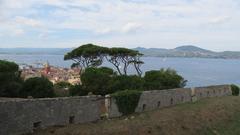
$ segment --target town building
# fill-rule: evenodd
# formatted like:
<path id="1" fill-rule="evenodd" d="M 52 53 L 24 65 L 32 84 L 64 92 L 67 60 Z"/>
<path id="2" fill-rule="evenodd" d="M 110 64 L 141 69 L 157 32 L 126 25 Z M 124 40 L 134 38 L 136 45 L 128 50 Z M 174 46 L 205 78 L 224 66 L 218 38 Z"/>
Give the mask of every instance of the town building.
<path id="1" fill-rule="evenodd" d="M 81 84 L 80 77 L 80 69 L 76 67 L 74 68 L 69 68 L 71 69 L 65 68 L 51 66 L 48 62 L 46 64 L 42 64 L 45 66 L 41 67 L 36 67 L 38 68 L 31 66 L 24 66 L 22 69 L 21 77 L 25 80 L 31 78 L 35 77 L 39 77 L 43 76 L 47 78 L 54 84 L 60 82 L 68 82 L 72 84 L 72 85 Z"/>

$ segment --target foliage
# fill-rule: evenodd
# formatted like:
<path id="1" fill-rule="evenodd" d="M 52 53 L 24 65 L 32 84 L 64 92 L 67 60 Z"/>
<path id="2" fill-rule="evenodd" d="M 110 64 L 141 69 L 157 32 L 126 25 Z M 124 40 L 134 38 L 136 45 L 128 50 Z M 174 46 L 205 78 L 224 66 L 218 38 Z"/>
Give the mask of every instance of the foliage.
<path id="1" fill-rule="evenodd" d="M 71 66 L 71 68 L 81 68 L 79 63 L 77 62 L 78 63 L 73 63 Z"/>
<path id="2" fill-rule="evenodd" d="M 3 61 L 5 60 L 0 60 L 0 72 L 17 72 L 19 68 L 17 64 L 13 62 Z"/>
<path id="3" fill-rule="evenodd" d="M 72 96 L 84 96 L 88 95 L 88 91 L 84 90 L 84 88 L 80 85 L 74 85 L 70 87 L 69 90 L 69 95 Z"/>
<path id="4" fill-rule="evenodd" d="M 104 95 L 113 93 L 117 91 L 130 89 L 133 90 L 142 90 L 144 85 L 144 79 L 136 75 L 126 76 L 128 75 L 122 75 L 118 76 L 112 69 L 105 67 L 96 68 L 90 67 L 92 68 L 88 68 L 82 73 L 81 78 L 82 83 L 84 90 L 85 90 L 92 93 L 96 95 Z"/>
<path id="5" fill-rule="evenodd" d="M 0 60 L 0 97 L 18 97 L 19 95 L 20 90 L 22 86 L 22 82 L 23 82 L 20 76 L 19 68 L 17 64 L 13 62 L 3 61 L 5 60 Z"/>
<path id="6" fill-rule="evenodd" d="M 26 80 L 23 85 L 21 92 L 21 96 L 25 98 L 29 96 L 31 96 L 35 98 L 39 98 L 54 97 L 53 85 L 52 82 L 50 82 L 47 78 L 41 77 L 34 77 L 36 78 L 31 78 Z"/>
<path id="7" fill-rule="evenodd" d="M 69 96 L 69 89 L 72 85 L 70 83 L 62 81 L 63 82 L 59 82 L 55 84 L 54 85 L 54 92 L 57 97 L 64 97 Z"/>
<path id="8" fill-rule="evenodd" d="M 132 58 L 133 59 L 129 62 L 132 63 L 134 67 L 137 72 L 138 76 L 142 77 L 140 76 L 142 76 L 142 71 L 140 67 L 145 63 L 142 61 L 141 60 L 141 56 L 142 58 L 143 54 L 138 53 Z"/>
<path id="9" fill-rule="evenodd" d="M 187 81 L 182 77 L 183 76 L 178 75 L 176 71 L 168 68 L 167 70 L 163 69 L 156 71 L 154 70 L 146 72 L 144 77 L 145 83 L 144 87 L 148 90 L 159 90 L 166 89 L 177 88 L 181 88 L 185 86 Z"/>
<path id="10" fill-rule="evenodd" d="M 115 74 L 115 72 L 111 69 L 106 67 L 102 67 L 100 68 L 88 68 L 82 73 L 81 80 L 83 85 L 86 90 L 93 93 L 94 94 L 99 95 L 103 95 L 108 94 L 108 87 L 111 79 Z"/>
<path id="11" fill-rule="evenodd" d="M 233 97 L 234 96 L 238 96 L 239 94 L 240 88 L 236 85 L 232 84 L 231 87 Z"/>
<path id="12" fill-rule="evenodd" d="M 112 71 L 114 70 L 108 67 L 101 67 L 97 69 L 101 70 L 100 71 L 109 75 L 116 75 L 116 72 L 114 71 Z"/>
<path id="13" fill-rule="evenodd" d="M 54 88 L 54 91 L 55 97 L 66 97 L 70 96 L 69 93 L 69 89 L 62 88 L 58 89 Z"/>
<path id="14" fill-rule="evenodd" d="M 125 74 L 123 75 L 127 75 L 128 66 L 131 64 L 134 64 L 134 66 L 138 74 L 141 75 L 139 71 L 140 71 L 140 65 L 144 63 L 141 61 L 140 60 L 140 56 L 142 56 L 142 54 L 141 54 L 137 51 L 125 48 L 110 48 L 108 52 L 108 57 L 106 57 L 109 62 L 113 64 L 113 66 L 115 66 L 119 74 L 120 75 Z M 120 67 L 122 64 L 123 66 L 123 73 L 121 72 Z"/>
<path id="15" fill-rule="evenodd" d="M 158 71 L 151 71 L 147 72 L 144 78 L 141 77 L 136 75 L 116 75 L 112 69 L 106 67 L 103 67 L 99 68 L 87 68 L 81 77 L 82 84 L 83 89 L 96 95 L 102 95 L 111 94 L 115 92 L 126 90 L 158 90 L 176 88 L 184 87 L 186 84 L 186 80 L 184 80 L 184 78 L 177 74 L 175 70 L 169 69 L 162 69 Z"/>
<path id="16" fill-rule="evenodd" d="M 138 51 L 125 48 L 108 48 L 91 44 L 85 44 L 75 49 L 68 53 L 64 56 L 64 60 L 73 60 L 74 62 L 71 67 L 80 67 L 81 71 L 79 72 L 82 73 L 82 69 L 92 67 L 96 67 L 100 66 L 103 62 L 104 58 L 106 58 L 108 62 L 110 62 L 116 68 L 119 75 L 123 75 L 121 74 L 127 75 L 128 66 L 132 64 L 136 70 L 138 75 L 141 76 L 142 72 L 140 68 L 140 66 L 144 63 L 140 59 L 143 54 L 140 54 Z M 122 64 L 123 68 L 122 72 L 120 68 Z"/>
<path id="17" fill-rule="evenodd" d="M 108 48 L 103 47 L 91 44 L 85 44 L 75 49 L 68 53 L 64 56 L 64 60 L 73 60 L 75 62 L 72 66 L 72 67 L 76 67 L 78 64 L 81 69 L 91 67 L 97 67 L 101 65 L 104 57 L 107 52 Z"/>
<path id="18" fill-rule="evenodd" d="M 0 93 L 0 97 L 19 97 L 19 94 L 22 86 L 22 82 L 20 81 L 13 81 L 3 84 L 1 84 Z"/>
<path id="19" fill-rule="evenodd" d="M 123 115 L 127 115 L 133 113 L 134 113 L 139 101 L 142 91 L 134 90 L 127 90 L 123 91 L 117 92 L 111 95 L 116 101 L 116 103 L 118 107 L 119 113 L 120 111 Z"/>
<path id="20" fill-rule="evenodd" d="M 59 88 L 57 89 L 66 88 L 70 88 L 72 86 L 69 82 L 65 82 L 61 81 L 63 82 L 59 82 L 55 84 L 54 83 L 54 88 Z"/>
<path id="21" fill-rule="evenodd" d="M 113 93 L 117 91 L 128 90 L 130 89 L 133 90 L 143 90 L 144 82 L 144 81 L 141 77 L 134 75 L 129 76 L 125 75 L 122 75 L 118 76 L 114 76 L 110 83 L 109 88 L 112 94 Z"/>

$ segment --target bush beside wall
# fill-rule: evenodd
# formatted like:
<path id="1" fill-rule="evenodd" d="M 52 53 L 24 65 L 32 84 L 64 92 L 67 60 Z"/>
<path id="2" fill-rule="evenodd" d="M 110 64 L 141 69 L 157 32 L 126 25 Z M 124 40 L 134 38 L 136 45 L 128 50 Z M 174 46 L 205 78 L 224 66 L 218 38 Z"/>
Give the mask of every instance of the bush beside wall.
<path id="1" fill-rule="evenodd" d="M 240 88 L 236 85 L 232 84 L 231 87 L 233 97 L 234 96 L 238 96 L 239 94 Z"/>
<path id="2" fill-rule="evenodd" d="M 30 78 L 26 80 L 23 84 L 23 86 L 21 92 L 20 91 L 21 97 L 26 98 L 29 96 L 32 96 L 34 98 L 44 98 L 48 97 L 51 98 L 55 96 L 53 85 L 54 84 L 47 79 L 48 78 L 42 77 L 33 77 L 35 78 Z"/>
<path id="3" fill-rule="evenodd" d="M 127 90 L 123 91 L 117 92 L 111 95 L 116 101 L 116 103 L 118 107 L 119 113 L 120 111 L 123 115 L 127 115 L 133 113 L 134 113 L 139 101 L 140 97 L 142 93 L 142 91 L 134 90 Z"/>

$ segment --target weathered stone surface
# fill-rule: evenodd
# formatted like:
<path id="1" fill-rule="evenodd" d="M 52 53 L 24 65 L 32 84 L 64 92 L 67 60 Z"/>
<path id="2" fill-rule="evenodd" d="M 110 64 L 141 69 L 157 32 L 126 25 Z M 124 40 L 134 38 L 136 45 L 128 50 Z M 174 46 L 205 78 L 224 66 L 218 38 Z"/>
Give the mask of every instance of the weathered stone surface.
<path id="1" fill-rule="evenodd" d="M 185 88 L 187 89 L 179 89 L 163 90 L 147 91 L 143 92 L 140 98 L 138 105 L 136 109 L 136 112 L 140 112 L 153 110 L 159 108 L 161 108 L 178 104 L 191 101 L 191 89 Z"/>
<path id="2" fill-rule="evenodd" d="M 218 86 L 214 86 L 204 87 L 200 87 L 194 88 L 194 95 L 198 100 L 202 98 L 211 97 L 218 97 L 232 95 L 232 93 L 230 85 L 220 85 Z"/>
<path id="3" fill-rule="evenodd" d="M 106 96 L 105 98 L 97 96 L 86 96 L 84 97 L 74 97 L 56 98 L 34 99 L 20 99 L 4 98 L 0 98 L 0 135 L 18 135 L 24 133 L 32 132 L 34 128 L 45 128 L 50 126 L 59 125 L 64 125 L 74 123 L 82 123 L 95 121 L 100 119 L 101 114 L 106 114 L 110 118 L 118 117 L 123 116 L 118 110 L 115 100 L 109 96 Z M 227 96 L 232 94 L 230 85 L 221 85 L 217 86 L 202 87 L 192 88 L 182 88 L 178 89 L 164 90 L 144 91 L 141 96 L 139 100 L 138 106 L 136 108 L 135 112 L 139 112 L 148 111 L 160 108 L 167 107 L 186 102 L 189 102 L 202 99 L 202 98 L 213 97 Z M 103 108 L 105 103 L 105 108 Z"/>
<path id="4" fill-rule="evenodd" d="M 163 90 L 145 91 L 142 94 L 139 100 L 139 102 L 135 112 L 139 112 L 148 111 L 160 108 L 167 107 L 182 103 L 189 102 L 193 102 L 199 100 L 203 98 L 212 97 L 216 97 L 227 96 L 232 94 L 230 85 L 219 85 L 217 86 L 202 87 L 192 88 L 183 88 L 167 90 Z M 110 118 L 123 116 L 122 115 L 118 110 L 117 106 L 114 99 L 110 98 L 110 105 L 108 111 L 109 109 L 109 116 Z"/>
<path id="5" fill-rule="evenodd" d="M 38 128 L 44 128 L 49 126 L 58 125 L 65 125 L 71 123 L 81 123 L 95 121 L 100 119 L 100 100 L 98 100 L 98 97 L 70 97 L 68 98 L 63 98 L 41 99 L 24 99 L 0 100 L 0 134 L 3 135 L 19 135 L 17 134 L 32 132 L 35 125 L 37 129 Z"/>
<path id="6" fill-rule="evenodd" d="M 113 98 L 107 98 L 109 99 L 109 103 L 110 103 L 108 107 L 108 117 L 110 118 L 119 117 L 123 115 L 121 114 L 123 113 L 119 112 L 118 107 L 116 103 L 116 100 Z"/>

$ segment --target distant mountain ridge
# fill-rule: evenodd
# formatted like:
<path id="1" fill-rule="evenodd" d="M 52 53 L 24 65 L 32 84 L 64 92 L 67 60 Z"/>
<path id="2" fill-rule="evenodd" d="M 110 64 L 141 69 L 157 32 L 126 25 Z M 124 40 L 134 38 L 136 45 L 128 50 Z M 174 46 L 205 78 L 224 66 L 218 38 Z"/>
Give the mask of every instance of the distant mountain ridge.
<path id="1" fill-rule="evenodd" d="M 173 49 L 155 48 L 146 48 L 140 47 L 134 48 L 132 49 L 137 50 L 140 52 L 144 54 L 144 56 L 157 57 L 185 57 L 189 58 L 193 57 L 202 58 L 214 58 L 233 59 L 240 59 L 240 52 L 236 51 L 230 51 L 216 52 L 209 50 L 197 47 L 198 46 L 188 45 L 183 45 L 185 46 L 180 46 Z M 70 51 L 74 49 L 75 48 L 0 48 L 0 54 L 9 54 L 24 55 L 28 54 L 29 55 L 63 55 Z"/>
<path id="2" fill-rule="evenodd" d="M 42 54 L 49 55 L 63 55 L 72 50 L 72 48 L 0 48 L 0 54 L 10 54 L 25 55 L 23 54 L 36 55 Z"/>
<path id="3" fill-rule="evenodd" d="M 215 58 L 232 59 L 240 59 L 240 52 L 234 51 L 232 51 L 216 52 L 209 50 L 203 49 L 192 45 L 187 45 L 183 46 L 177 47 L 173 49 L 154 48 L 146 48 L 138 47 L 133 49 L 136 50 L 137 50 L 146 56 L 159 57 L 185 57 L 189 58 L 193 57 L 204 58 Z"/>
<path id="4" fill-rule="evenodd" d="M 173 50 L 184 51 L 198 52 L 212 52 L 212 51 L 200 48 L 195 46 L 189 45 L 187 46 L 183 46 L 177 47 Z"/>

